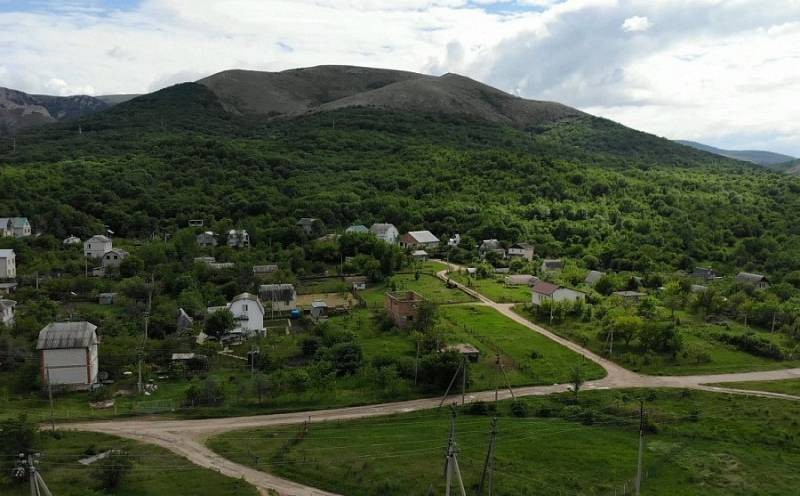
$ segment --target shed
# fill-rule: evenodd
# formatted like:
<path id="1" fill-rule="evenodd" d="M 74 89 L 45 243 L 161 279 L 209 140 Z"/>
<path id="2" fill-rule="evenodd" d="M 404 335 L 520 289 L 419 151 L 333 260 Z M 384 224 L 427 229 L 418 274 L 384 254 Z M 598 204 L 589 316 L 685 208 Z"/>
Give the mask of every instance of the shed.
<path id="1" fill-rule="evenodd" d="M 312 302 L 310 311 L 311 317 L 315 319 L 319 319 L 326 316 L 327 312 L 328 306 L 326 302 L 321 300 L 316 300 Z"/>
<path id="2" fill-rule="evenodd" d="M 113 292 L 109 292 L 107 293 L 100 293 L 98 296 L 98 303 L 102 305 L 110 305 L 114 304 L 114 301 L 116 297 L 117 293 Z"/>
<path id="3" fill-rule="evenodd" d="M 532 286 L 540 280 L 538 278 L 532 275 L 528 274 L 515 274 L 506 276 L 504 280 L 506 285 L 511 286 Z"/>
<path id="4" fill-rule="evenodd" d="M 40 353 L 40 363 L 42 380 L 43 384 L 59 385 L 75 389 L 87 389 L 97 382 L 98 368 L 98 341 L 96 332 L 97 326 L 83 320 L 82 322 L 58 322 L 50 323 L 40 331 L 36 348 Z"/>

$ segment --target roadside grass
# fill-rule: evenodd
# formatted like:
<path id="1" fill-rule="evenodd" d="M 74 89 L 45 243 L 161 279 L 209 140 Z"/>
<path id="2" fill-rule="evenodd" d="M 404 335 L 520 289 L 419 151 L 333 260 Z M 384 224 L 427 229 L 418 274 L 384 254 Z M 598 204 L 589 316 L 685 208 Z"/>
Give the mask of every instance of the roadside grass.
<path id="1" fill-rule="evenodd" d="M 227 477 L 211 470 L 201 468 L 181 457 L 159 447 L 130 440 L 97 433 L 66 431 L 57 431 L 57 438 L 44 431 L 40 437 L 42 445 L 38 448 L 42 454 L 38 468 L 52 493 L 59 496 L 99 496 L 109 494 L 120 496 L 158 496 L 184 494 L 195 495 L 257 496 L 256 489 L 242 480 Z M 88 453 L 101 453 L 112 449 L 123 450 L 132 457 L 133 467 L 129 474 L 123 478 L 120 486 L 112 492 L 107 492 L 100 487 L 93 472 L 104 463 L 102 459 L 89 466 L 79 465 L 78 460 L 86 457 Z M 31 494 L 28 483 L 12 483 L 4 477 L 0 479 L 0 494 L 8 496 L 25 496 Z"/>
<path id="2" fill-rule="evenodd" d="M 448 288 L 444 282 L 437 277 L 430 267 L 426 265 L 425 272 L 421 271 L 417 280 L 415 272 L 394 274 L 391 279 L 378 284 L 368 285 L 367 289 L 359 293 L 369 307 L 382 307 L 384 303 L 385 293 L 392 290 L 392 282 L 398 291 L 409 290 L 415 291 L 428 300 L 438 304 L 462 303 L 474 301 L 472 297 L 457 288 Z M 443 264 L 438 270 L 444 268 Z"/>
<path id="3" fill-rule="evenodd" d="M 476 347 L 482 352 L 478 363 L 470 364 L 471 390 L 484 390 L 499 386 L 501 389 L 505 383 L 496 361 L 498 354 L 506 371 L 510 383 L 515 386 L 524 385 L 562 383 L 569 382 L 574 367 L 581 367 L 585 380 L 601 378 L 606 374 L 600 366 L 556 343 L 538 333 L 519 324 L 488 307 L 476 305 L 440 306 L 442 328 L 449 343 L 465 342 Z"/>
<path id="4" fill-rule="evenodd" d="M 796 420 L 800 412 L 800 403 L 684 390 L 582 391 L 576 404 L 571 393 L 521 399 L 527 413 L 524 418 L 512 415 L 510 400 L 498 404 L 498 432 L 494 478 L 496 494 L 532 495 L 539 494 L 607 495 L 632 490 L 631 482 L 636 470 L 638 438 L 638 398 L 644 398 L 647 413 L 643 495 L 795 495 L 800 478 L 800 431 Z M 295 426 L 233 431 L 211 438 L 207 444 L 218 453 L 237 462 L 316 487 L 345 494 L 392 495 L 443 493 L 443 464 L 449 429 L 449 411 L 441 409 L 371 419 L 310 424 L 308 430 Z M 484 409 L 468 405 L 460 409 L 456 423 L 459 463 L 467 491 L 473 491 L 480 478 L 489 438 L 490 420 Z"/>
<path id="5" fill-rule="evenodd" d="M 684 342 L 683 350 L 674 356 L 641 351 L 634 339 L 628 347 L 621 340 L 615 341 L 612 360 L 631 370 L 652 375 L 690 375 L 758 371 L 800 367 L 800 359 L 777 360 L 748 353 L 737 349 L 733 346 L 718 341 L 712 337 L 712 333 L 722 331 L 737 334 L 743 334 L 748 330 L 738 322 L 728 321 L 723 326 L 704 322 L 697 317 L 685 312 L 679 312 L 680 325 L 679 329 Z M 552 324 L 537 321 L 534 315 L 521 305 L 515 305 L 514 311 L 561 336 L 571 340 L 602 356 L 608 356 L 608 344 L 598 337 L 601 325 L 596 321 L 588 322 L 574 318 Z M 759 336 L 776 343 L 780 342 L 781 334 L 755 330 L 751 328 Z"/>
<path id="6" fill-rule="evenodd" d="M 499 303 L 529 303 L 531 300 L 531 288 L 525 285 L 517 286 L 509 286 L 505 285 L 503 277 L 475 278 L 468 275 L 463 272 L 451 272 L 450 277 L 454 280 L 482 294 L 492 300 Z"/>
<path id="7" fill-rule="evenodd" d="M 709 384 L 713 386 L 740 389 L 780 393 L 800 396 L 800 379 L 792 379 L 788 380 L 764 381 L 754 381 Z"/>

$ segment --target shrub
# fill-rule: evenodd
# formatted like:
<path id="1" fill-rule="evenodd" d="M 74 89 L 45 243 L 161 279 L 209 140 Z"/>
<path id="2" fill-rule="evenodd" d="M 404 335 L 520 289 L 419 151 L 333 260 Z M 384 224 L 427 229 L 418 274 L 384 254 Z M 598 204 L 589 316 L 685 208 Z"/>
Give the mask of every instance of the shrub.
<path id="1" fill-rule="evenodd" d="M 487 405 L 484 401 L 477 401 L 470 404 L 466 412 L 471 415 L 487 415 L 489 412 Z"/>
<path id="2" fill-rule="evenodd" d="M 528 416 L 528 407 L 526 403 L 520 400 L 515 400 L 517 401 L 512 402 L 510 409 L 512 415 L 516 417 L 520 417 L 520 418 Z"/>
<path id="3" fill-rule="evenodd" d="M 133 463 L 130 456 L 127 452 L 119 450 L 112 450 L 107 457 L 103 459 L 93 471 L 93 477 L 100 482 L 100 486 L 105 490 L 112 491 L 119 487 L 125 477 L 133 469 Z"/>

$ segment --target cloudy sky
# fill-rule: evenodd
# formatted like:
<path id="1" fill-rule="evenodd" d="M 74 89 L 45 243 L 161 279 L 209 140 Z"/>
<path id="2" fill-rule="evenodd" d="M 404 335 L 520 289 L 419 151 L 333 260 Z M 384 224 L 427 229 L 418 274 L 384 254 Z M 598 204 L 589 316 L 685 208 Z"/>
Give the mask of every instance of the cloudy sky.
<path id="1" fill-rule="evenodd" d="M 692 139 L 723 147 L 768 149 L 800 157 L 800 0 L 88 0 L 34 1 L 0 0 L 0 85 L 35 93 L 72 94 L 140 93 L 232 68 L 275 70 L 323 64 L 347 64 L 395 68 L 436 74 L 458 72 L 527 98 L 554 100 L 666 137 Z"/>

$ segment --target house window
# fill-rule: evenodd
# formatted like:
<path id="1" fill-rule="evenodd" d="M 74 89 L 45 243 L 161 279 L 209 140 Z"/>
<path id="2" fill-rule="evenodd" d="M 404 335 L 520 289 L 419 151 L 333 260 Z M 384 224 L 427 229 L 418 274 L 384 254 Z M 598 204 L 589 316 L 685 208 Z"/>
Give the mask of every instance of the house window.
<path id="1" fill-rule="evenodd" d="M 246 312 L 248 311 L 248 307 L 245 303 L 243 306 L 243 310 Z"/>

